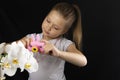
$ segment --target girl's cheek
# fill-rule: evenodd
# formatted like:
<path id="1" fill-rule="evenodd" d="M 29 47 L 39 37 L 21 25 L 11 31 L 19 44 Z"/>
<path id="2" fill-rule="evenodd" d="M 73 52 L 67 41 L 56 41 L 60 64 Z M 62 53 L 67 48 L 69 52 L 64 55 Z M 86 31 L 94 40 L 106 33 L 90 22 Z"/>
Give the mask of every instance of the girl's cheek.
<path id="1" fill-rule="evenodd" d="M 44 30 L 46 25 L 45 26 L 45 23 L 42 27 Z"/>

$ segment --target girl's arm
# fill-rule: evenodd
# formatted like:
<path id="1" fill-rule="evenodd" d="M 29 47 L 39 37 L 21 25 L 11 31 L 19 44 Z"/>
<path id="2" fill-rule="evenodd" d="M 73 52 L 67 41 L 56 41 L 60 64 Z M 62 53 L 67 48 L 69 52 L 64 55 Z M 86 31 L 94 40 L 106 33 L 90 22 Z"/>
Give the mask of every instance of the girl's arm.
<path id="1" fill-rule="evenodd" d="M 76 48 L 74 44 L 69 45 L 68 49 L 67 47 L 67 52 L 58 50 L 54 45 L 45 40 L 41 40 L 44 42 L 45 42 L 44 51 L 46 54 L 49 54 L 53 56 L 58 57 L 64 60 L 73 64 L 81 67 L 86 65 L 87 64 L 87 60 L 86 57 L 81 53 L 83 52 L 81 52 Z"/>
<path id="2" fill-rule="evenodd" d="M 72 63 L 73 64 L 81 67 L 87 65 L 87 60 L 85 56 L 84 56 L 82 52 L 81 52 L 76 48 L 74 44 L 72 44 L 67 48 L 67 52 L 61 51 L 59 53 L 59 57 L 63 59 L 68 62 Z"/>
<path id="3" fill-rule="evenodd" d="M 21 41 L 24 45 L 26 47 L 30 44 L 31 38 L 29 38 L 25 36 L 26 37 L 24 37 L 17 41 L 15 42 Z"/>

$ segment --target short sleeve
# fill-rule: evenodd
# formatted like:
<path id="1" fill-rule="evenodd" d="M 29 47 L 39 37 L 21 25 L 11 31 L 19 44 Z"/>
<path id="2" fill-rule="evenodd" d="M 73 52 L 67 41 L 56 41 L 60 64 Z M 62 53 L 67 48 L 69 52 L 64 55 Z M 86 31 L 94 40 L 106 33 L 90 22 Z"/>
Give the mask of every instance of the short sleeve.
<path id="1" fill-rule="evenodd" d="M 72 41 L 65 38 L 62 40 L 63 47 L 63 51 L 67 51 L 67 47 L 68 48 L 70 44 L 74 44 L 74 42 L 72 42 Z"/>

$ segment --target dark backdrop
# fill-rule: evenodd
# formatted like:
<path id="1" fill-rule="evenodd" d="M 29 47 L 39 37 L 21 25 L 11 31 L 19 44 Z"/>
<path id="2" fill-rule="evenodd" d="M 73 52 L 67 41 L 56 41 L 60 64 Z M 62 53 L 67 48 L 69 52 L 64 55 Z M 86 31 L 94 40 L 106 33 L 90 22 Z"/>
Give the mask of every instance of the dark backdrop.
<path id="1" fill-rule="evenodd" d="M 66 63 L 65 69 L 65 73 L 68 80 L 120 80 L 120 62 L 119 64 L 120 58 L 120 46 L 119 48 L 120 42 L 120 36 L 119 38 L 120 30 L 120 21 L 119 23 L 120 15 L 120 9 L 119 0 L 76 0 L 79 5 L 81 10 L 82 15 L 83 35 L 83 52 L 88 59 L 88 63 L 86 67 L 79 68 L 79 67 Z M 9 0 L 7 1 L 5 0 L 0 2 L 0 42 L 9 42 L 20 39 L 29 33 L 36 32 L 36 33 L 41 32 L 40 26 L 42 21 L 46 15 L 53 5 L 62 0 L 48 0 L 44 1 L 32 0 L 17 0 L 15 1 Z M 25 71 L 21 73 L 20 74 L 19 68 L 15 76 L 11 77 L 7 77 L 7 80 L 26 80 L 29 74 Z M 67 1 L 71 3 L 75 1 L 75 0 L 69 0 Z"/>

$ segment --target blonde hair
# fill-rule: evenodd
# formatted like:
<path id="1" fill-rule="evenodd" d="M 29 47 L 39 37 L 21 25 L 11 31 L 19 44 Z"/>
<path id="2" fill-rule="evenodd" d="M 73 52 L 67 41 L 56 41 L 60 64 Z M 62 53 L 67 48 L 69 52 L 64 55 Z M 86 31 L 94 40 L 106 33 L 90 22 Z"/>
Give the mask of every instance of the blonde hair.
<path id="1" fill-rule="evenodd" d="M 68 31 L 67 30 L 67 36 L 65 33 L 65 37 L 69 37 L 71 35 L 69 34 L 68 33 L 71 33 L 72 30 L 72 39 L 75 43 L 77 48 L 80 50 L 81 48 L 82 36 L 82 32 L 81 17 L 80 10 L 78 6 L 74 4 L 70 4 L 65 2 L 63 2 L 56 4 L 52 9 L 52 10 L 56 10 L 57 11 L 62 15 L 64 19 L 72 21 L 72 23 Z"/>

